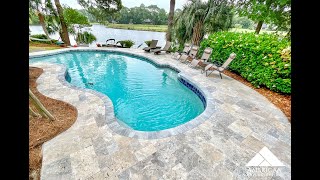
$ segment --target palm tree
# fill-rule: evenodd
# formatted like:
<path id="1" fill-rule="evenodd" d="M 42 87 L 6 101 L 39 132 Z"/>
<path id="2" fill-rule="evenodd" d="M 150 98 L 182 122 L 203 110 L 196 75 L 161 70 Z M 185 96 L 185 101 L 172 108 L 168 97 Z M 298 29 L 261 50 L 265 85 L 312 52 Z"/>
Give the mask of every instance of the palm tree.
<path id="1" fill-rule="evenodd" d="M 31 15 L 31 11 L 34 11 L 37 16 L 38 16 L 39 20 L 40 23 L 44 32 L 48 39 L 50 39 L 49 34 L 46 27 L 45 21 L 45 17 L 43 13 L 44 10 L 45 12 L 45 8 L 43 8 L 41 1 L 42 0 L 30 0 L 29 3 L 29 16 Z"/>
<path id="2" fill-rule="evenodd" d="M 170 10 L 168 18 L 168 27 L 166 35 L 166 40 L 171 42 L 172 41 L 171 37 L 173 24 L 174 13 L 175 5 L 175 0 L 170 0 Z"/>
<path id="3" fill-rule="evenodd" d="M 62 40 L 65 44 L 69 46 L 71 45 L 70 42 L 68 31 L 67 25 L 64 19 L 63 13 L 63 9 L 61 5 L 59 0 L 54 0 L 58 13 L 60 21 L 61 29 L 61 36 Z"/>
<path id="4" fill-rule="evenodd" d="M 198 0 L 190 0 L 183 6 L 183 10 L 179 14 L 175 20 L 174 26 L 174 30 L 175 36 L 179 43 L 182 44 L 187 41 L 191 40 L 193 44 L 198 45 L 206 33 L 210 33 L 215 32 L 221 30 L 225 30 L 231 27 L 233 14 L 231 10 L 232 6 L 230 5 L 228 0 L 209 0 L 205 2 Z"/>

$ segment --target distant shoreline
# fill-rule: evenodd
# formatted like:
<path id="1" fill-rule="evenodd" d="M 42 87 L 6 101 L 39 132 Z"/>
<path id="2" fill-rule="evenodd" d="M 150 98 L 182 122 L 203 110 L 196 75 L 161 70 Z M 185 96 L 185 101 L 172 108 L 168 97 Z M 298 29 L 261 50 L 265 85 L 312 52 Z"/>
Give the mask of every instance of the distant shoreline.
<path id="1" fill-rule="evenodd" d="M 167 25 L 158 25 L 142 24 L 109 24 L 105 26 L 108 28 L 119 29 L 136 30 L 141 31 L 145 31 L 162 32 L 166 32 L 167 30 Z"/>
<path id="2" fill-rule="evenodd" d="M 132 30 L 143 31 L 160 32 L 166 32 L 167 30 L 167 25 L 160 25 L 142 24 L 110 24 L 104 26 L 108 28 L 119 29 L 123 29 Z M 42 26 L 39 24 L 29 24 L 29 26 Z M 102 25 L 104 24 L 94 23 L 89 23 L 92 25 Z"/>

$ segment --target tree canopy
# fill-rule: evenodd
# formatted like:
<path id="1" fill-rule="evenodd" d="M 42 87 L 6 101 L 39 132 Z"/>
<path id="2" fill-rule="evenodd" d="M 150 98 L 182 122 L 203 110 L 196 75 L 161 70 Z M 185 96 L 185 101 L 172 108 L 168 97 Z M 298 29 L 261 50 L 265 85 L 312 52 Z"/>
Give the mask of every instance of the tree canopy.
<path id="1" fill-rule="evenodd" d="M 75 9 L 69 8 L 71 7 L 66 6 L 65 8 L 64 6 L 64 14 L 65 20 L 68 26 L 69 25 L 77 24 L 84 25 L 90 25 L 90 24 L 87 17 L 85 16 L 77 10 Z"/>
<path id="2" fill-rule="evenodd" d="M 237 12 L 238 12 L 240 16 L 246 16 L 256 22 L 262 22 L 276 25 L 279 29 L 289 29 L 291 24 L 291 0 L 238 0 L 237 3 Z"/>
<path id="3" fill-rule="evenodd" d="M 183 7 L 182 11 L 177 13 L 174 24 L 174 35 L 179 44 L 182 45 L 187 41 L 193 40 L 191 42 L 199 46 L 200 41 L 206 33 L 210 33 L 215 32 L 221 30 L 225 30 L 231 27 L 233 14 L 232 11 L 232 7 L 231 3 L 227 0 L 210 0 L 206 1 L 196 0 L 189 0 Z"/>
<path id="4" fill-rule="evenodd" d="M 121 0 L 78 0 L 78 3 L 83 7 L 84 7 L 87 12 L 94 16 L 96 20 L 100 23 L 104 23 L 107 21 L 108 17 L 121 10 L 123 6 L 121 2 Z"/>
<path id="5" fill-rule="evenodd" d="M 168 19 L 168 15 L 165 10 L 165 9 L 159 7 L 155 5 L 146 6 L 142 4 L 138 7 L 134 7 L 130 8 L 124 7 L 118 12 L 113 15 L 115 16 L 110 16 L 108 20 L 110 22 L 115 21 L 121 24 L 127 24 L 131 23 L 136 24 L 145 24 L 147 23 L 159 25 L 167 24 Z"/>

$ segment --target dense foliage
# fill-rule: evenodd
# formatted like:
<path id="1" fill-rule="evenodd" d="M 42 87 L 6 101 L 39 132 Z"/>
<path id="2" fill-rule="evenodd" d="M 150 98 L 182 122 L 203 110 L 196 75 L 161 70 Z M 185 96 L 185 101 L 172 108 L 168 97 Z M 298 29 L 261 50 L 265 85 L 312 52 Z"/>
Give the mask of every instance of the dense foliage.
<path id="1" fill-rule="evenodd" d="M 144 6 L 146 5 L 142 4 L 138 7 L 134 7 L 130 8 L 124 7 L 117 13 L 113 16 L 109 16 L 108 21 L 111 22 L 116 22 L 122 24 L 127 24 L 131 23 L 136 24 L 149 24 L 162 25 L 167 24 L 168 18 L 168 16 L 165 10 L 166 9 L 160 8 L 156 5 Z"/>
<path id="2" fill-rule="evenodd" d="M 248 18 L 243 16 L 244 17 L 239 17 L 238 15 L 234 15 L 232 23 L 232 26 L 236 28 L 251 29 L 253 29 L 254 22 Z"/>
<path id="3" fill-rule="evenodd" d="M 64 17 L 66 22 L 68 26 L 76 24 L 86 25 L 90 25 L 90 24 L 87 17 L 80 12 L 80 11 L 67 6 L 65 6 L 64 9 Z"/>
<path id="4" fill-rule="evenodd" d="M 133 46 L 134 44 L 135 43 L 131 40 L 121 40 L 123 41 L 119 41 L 116 43 L 120 43 L 122 47 L 129 48 Z"/>
<path id="5" fill-rule="evenodd" d="M 102 24 L 104 24 L 108 21 L 107 19 L 112 16 L 117 12 L 120 11 L 123 6 L 121 0 L 78 0 L 78 2 L 81 6 L 85 8 L 86 12 L 90 13 L 94 18 L 96 21 Z"/>
<path id="6" fill-rule="evenodd" d="M 29 9 L 29 24 L 33 25 L 37 25 L 40 24 L 39 19 L 35 12 L 31 9 Z"/>
<path id="7" fill-rule="evenodd" d="M 221 32 L 220 32 L 219 32 L 209 35 L 208 39 L 203 40 L 198 54 L 200 56 L 206 47 L 210 47 L 214 50 L 211 56 L 211 61 L 214 62 L 223 63 L 232 52 L 236 53 L 236 59 L 231 63 L 229 68 L 230 70 L 239 74 L 257 87 L 264 86 L 276 92 L 291 93 L 291 42 L 286 38 L 282 38 L 277 35 L 264 33 L 259 35 L 252 33 Z"/>
<path id="8" fill-rule="evenodd" d="M 47 36 L 44 34 L 33 34 L 35 35 L 31 35 L 31 37 L 41 39 L 47 39 Z"/>
<path id="9" fill-rule="evenodd" d="M 96 41 L 96 37 L 91 33 L 86 31 L 82 33 L 78 32 L 80 33 L 77 33 L 76 40 L 77 43 L 82 43 L 89 44 L 93 42 L 94 41 Z"/>
<path id="10" fill-rule="evenodd" d="M 256 22 L 262 22 L 270 24 L 273 24 L 277 26 L 278 30 L 286 30 L 290 29 L 291 23 L 291 0 L 238 0 L 236 4 L 236 9 L 240 16 L 246 16 L 252 20 Z"/>
<path id="11" fill-rule="evenodd" d="M 186 41 L 190 41 L 194 44 L 198 45 L 203 37 L 207 33 L 211 33 L 222 30 L 226 30 L 231 27 L 233 14 L 232 10 L 232 6 L 228 0 L 210 0 L 206 1 L 196 0 L 189 0 L 183 7 L 182 11 L 175 16 L 173 33 L 174 39 L 182 46 Z"/>

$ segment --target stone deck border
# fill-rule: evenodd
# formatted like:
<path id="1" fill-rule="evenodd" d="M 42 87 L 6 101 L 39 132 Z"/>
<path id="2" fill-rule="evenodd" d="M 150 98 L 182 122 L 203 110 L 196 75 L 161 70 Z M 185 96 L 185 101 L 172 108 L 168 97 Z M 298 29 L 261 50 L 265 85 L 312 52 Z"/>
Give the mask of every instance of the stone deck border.
<path id="1" fill-rule="evenodd" d="M 263 147 L 267 147 L 285 166 L 278 167 L 273 176 L 264 177 L 263 179 L 291 179 L 291 125 L 283 113 L 263 96 L 257 92 L 237 81 L 225 75 L 220 80 L 219 73 L 213 72 L 208 78 L 198 70 L 174 60 L 168 54 L 155 55 L 144 52 L 140 49 L 111 49 L 116 51 L 127 52 L 150 58 L 160 64 L 167 64 L 173 67 L 179 67 L 180 73 L 196 83 L 202 90 L 206 90 L 214 102 L 214 110 L 211 115 L 198 125 L 190 130 L 163 138 L 149 139 L 145 136 L 140 138 L 124 136 L 114 132 L 107 122 L 114 121 L 113 117 L 108 115 L 113 111 L 112 104 L 108 97 L 92 90 L 85 90 L 76 88 L 65 81 L 66 70 L 64 66 L 42 62 L 33 63 L 29 65 L 41 68 L 45 71 L 37 80 L 37 88 L 39 92 L 48 97 L 69 103 L 77 109 L 78 113 L 76 121 L 70 128 L 43 144 L 42 149 L 42 158 L 41 179 L 83 179 L 87 180 L 114 179 L 223 179 L 262 179 L 259 177 L 249 177 L 246 165 Z M 30 53 L 30 57 L 57 53 L 72 50 L 85 50 L 89 49 L 100 50 L 105 48 L 71 48 L 69 49 Z"/>

